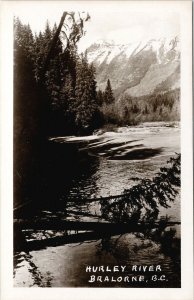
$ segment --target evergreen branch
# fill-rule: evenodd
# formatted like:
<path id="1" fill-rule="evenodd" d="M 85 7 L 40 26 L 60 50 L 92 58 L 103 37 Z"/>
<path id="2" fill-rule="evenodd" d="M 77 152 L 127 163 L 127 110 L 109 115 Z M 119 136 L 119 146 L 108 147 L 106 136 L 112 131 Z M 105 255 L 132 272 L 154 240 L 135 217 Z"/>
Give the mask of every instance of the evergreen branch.
<path id="1" fill-rule="evenodd" d="M 114 201 L 100 201 L 102 214 L 102 217 L 111 221 L 117 221 L 128 222 L 133 220 L 138 221 L 142 220 L 147 221 L 148 219 L 151 221 L 157 219 L 159 212 L 159 205 L 166 208 L 170 207 L 169 202 L 173 202 L 178 192 L 178 187 L 180 187 L 180 153 L 175 158 L 171 158 L 167 163 L 172 165 L 170 167 L 160 168 L 160 171 L 152 180 L 148 179 L 144 179 L 138 184 L 129 189 L 125 190 L 118 200 Z"/>

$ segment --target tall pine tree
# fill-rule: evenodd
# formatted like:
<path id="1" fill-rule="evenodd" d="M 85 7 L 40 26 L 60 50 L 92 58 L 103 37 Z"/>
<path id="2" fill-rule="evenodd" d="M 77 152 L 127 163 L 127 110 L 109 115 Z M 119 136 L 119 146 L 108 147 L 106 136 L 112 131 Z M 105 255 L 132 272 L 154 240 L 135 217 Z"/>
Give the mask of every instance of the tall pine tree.
<path id="1" fill-rule="evenodd" d="M 106 104 L 110 104 L 114 103 L 115 99 L 113 93 L 110 81 L 108 78 L 107 83 L 104 94 L 104 100 Z"/>
<path id="2" fill-rule="evenodd" d="M 88 133 L 96 127 L 96 119 L 98 110 L 97 101 L 96 89 L 95 72 L 93 65 L 89 66 L 87 60 L 86 56 L 82 56 L 77 62 L 76 74 L 75 101 L 76 105 L 75 112 L 75 122 L 77 129 L 80 133 Z"/>
<path id="3" fill-rule="evenodd" d="M 102 105 L 104 101 L 104 93 L 100 90 L 98 90 L 97 93 L 97 102 L 99 106 L 103 106 Z"/>

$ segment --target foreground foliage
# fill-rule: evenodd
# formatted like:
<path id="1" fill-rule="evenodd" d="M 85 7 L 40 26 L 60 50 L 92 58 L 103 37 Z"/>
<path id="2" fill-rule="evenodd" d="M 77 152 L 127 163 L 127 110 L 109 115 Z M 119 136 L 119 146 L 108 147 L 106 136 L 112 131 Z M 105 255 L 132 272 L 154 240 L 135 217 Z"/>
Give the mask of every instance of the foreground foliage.
<path id="1" fill-rule="evenodd" d="M 101 201 L 101 206 L 102 216 L 110 221 L 117 222 L 132 222 L 147 221 L 151 222 L 156 220 L 158 216 L 160 206 L 168 208 L 171 201 L 172 203 L 178 193 L 178 189 L 180 186 L 180 163 L 181 157 L 178 153 L 176 157 L 172 157 L 168 162 L 169 166 L 160 168 L 160 172 L 152 179 L 144 179 L 138 184 L 129 189 L 126 189 L 118 200 Z"/>

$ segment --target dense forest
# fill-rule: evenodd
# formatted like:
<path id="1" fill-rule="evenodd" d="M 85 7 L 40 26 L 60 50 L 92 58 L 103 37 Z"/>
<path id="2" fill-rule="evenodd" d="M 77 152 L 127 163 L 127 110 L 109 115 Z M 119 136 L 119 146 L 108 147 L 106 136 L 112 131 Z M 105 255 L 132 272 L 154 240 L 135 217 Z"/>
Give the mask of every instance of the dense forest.
<path id="1" fill-rule="evenodd" d="M 95 75 L 95 70 L 93 66 L 88 64 L 86 54 L 78 57 L 76 45 L 69 45 L 64 52 L 63 47 L 59 37 L 57 41 L 51 58 L 48 66 L 43 75 L 44 67 L 44 63 L 48 53 L 50 45 L 57 29 L 56 25 L 51 29 L 47 21 L 45 30 L 37 35 L 33 35 L 29 25 L 23 25 L 18 18 L 14 21 L 15 33 L 15 39 L 14 46 L 15 80 L 14 84 L 15 90 L 15 95 L 14 99 L 18 109 L 18 113 L 26 109 L 26 117 L 30 119 L 29 112 L 33 114 L 34 109 L 38 111 L 37 115 L 41 115 L 43 127 L 47 136 L 62 134 L 85 134 L 89 133 L 100 125 L 101 120 L 100 113 L 98 108 Z M 40 106 L 45 107 L 43 112 Z M 35 118 L 32 123 L 38 122 Z M 30 124 L 30 126 L 35 126 L 35 124 Z M 19 105 L 22 100 L 23 104 Z"/>
<path id="2" fill-rule="evenodd" d="M 180 101 L 179 103 L 180 95 L 180 89 L 176 89 L 171 91 L 159 92 L 154 91 L 151 95 L 147 95 L 139 97 L 131 97 L 130 95 L 126 94 L 121 95 L 120 98 L 107 108 L 105 112 L 108 120 L 114 124 L 125 125 L 136 125 L 142 122 L 167 121 L 180 121 Z"/>

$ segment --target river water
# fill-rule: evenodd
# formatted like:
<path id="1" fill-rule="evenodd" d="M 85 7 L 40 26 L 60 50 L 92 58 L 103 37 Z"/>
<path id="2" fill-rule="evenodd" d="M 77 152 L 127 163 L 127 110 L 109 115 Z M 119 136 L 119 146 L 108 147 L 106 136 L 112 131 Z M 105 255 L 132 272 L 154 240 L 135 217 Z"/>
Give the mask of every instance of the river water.
<path id="1" fill-rule="evenodd" d="M 48 172 L 50 180 L 48 185 L 49 193 L 54 200 L 44 205 L 34 214 L 34 218 L 61 218 L 66 220 L 87 221 L 100 221 L 100 206 L 98 202 L 88 205 L 77 205 L 76 198 L 82 197 L 91 199 L 119 194 L 140 182 L 144 178 L 153 178 L 161 167 L 165 166 L 169 158 L 180 152 L 180 130 L 179 123 L 161 123 L 146 123 L 132 127 L 121 127 L 113 132 L 104 132 L 100 131 L 93 135 L 85 137 L 56 137 L 50 139 L 50 143 L 61 147 L 65 145 L 74 145 L 79 153 L 74 166 L 66 168 L 62 165 L 63 172 L 57 175 L 56 169 L 52 165 Z M 94 239 L 79 243 L 75 243 L 46 247 L 42 249 L 16 252 L 14 256 L 14 286 L 19 287 L 128 287 L 180 287 L 180 255 L 166 253 L 161 248 L 160 244 L 140 234 L 127 233 L 120 236 L 114 236 L 107 239 Z M 95 279 L 92 283 L 91 275 L 97 275 L 86 271 L 86 266 L 103 266 L 125 266 L 125 272 L 109 271 L 109 281 L 102 282 Z M 180 198 L 178 195 L 170 208 L 166 209 L 161 207 L 159 216 L 168 216 L 171 221 L 180 222 Z M 24 231 L 27 240 L 36 240 L 64 234 L 64 232 L 55 232 L 50 230 L 42 232 L 38 231 Z M 148 272 L 132 270 L 134 265 L 143 266 L 160 265 L 160 270 L 155 270 Z M 180 238 L 180 225 L 175 225 L 176 237 Z M 106 273 L 101 270 L 98 274 L 102 281 Z M 142 283 L 137 279 L 139 275 L 145 275 L 145 279 Z M 117 281 L 118 274 L 123 277 L 121 281 Z M 129 277 L 128 281 L 124 282 L 124 275 Z M 58 183 L 50 186 L 54 179 Z M 132 276 L 138 275 L 132 283 Z M 155 280 L 154 274 L 161 280 Z"/>

